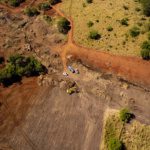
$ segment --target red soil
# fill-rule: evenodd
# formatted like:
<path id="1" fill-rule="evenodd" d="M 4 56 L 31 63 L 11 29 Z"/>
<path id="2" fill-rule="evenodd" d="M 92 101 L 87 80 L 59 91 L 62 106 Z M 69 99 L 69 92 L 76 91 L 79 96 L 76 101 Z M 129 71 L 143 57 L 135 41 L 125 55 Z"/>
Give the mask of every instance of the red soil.
<path id="1" fill-rule="evenodd" d="M 73 38 L 73 31 L 74 27 L 73 20 L 70 18 L 67 19 L 70 21 L 71 25 L 71 29 L 68 35 L 68 41 L 64 46 L 63 44 L 63 49 L 61 53 L 62 57 L 65 57 L 61 59 L 63 59 L 65 68 L 66 68 L 66 55 L 69 54 L 70 54 L 81 60 L 82 62 L 87 64 L 96 69 L 102 69 L 109 72 L 114 73 L 126 79 L 137 83 L 142 84 L 149 86 L 150 86 L 150 62 L 148 61 L 143 60 L 140 58 L 136 57 L 122 56 L 118 56 L 95 50 L 86 48 L 78 45 L 75 42 Z M 59 15 L 67 18 L 59 9 L 57 4 L 57 6 L 52 8 L 59 14 Z"/>
<path id="2" fill-rule="evenodd" d="M 53 49 L 58 51 L 60 54 L 61 55 L 64 66 L 64 69 L 66 69 L 67 60 L 66 56 L 69 54 L 73 55 L 76 58 L 81 60 L 82 62 L 87 64 L 96 69 L 102 69 L 109 72 L 114 73 L 128 80 L 135 82 L 139 84 L 146 85 L 149 87 L 150 87 L 150 61 L 146 61 L 141 59 L 141 58 L 136 57 L 118 56 L 106 53 L 99 51 L 97 51 L 93 49 L 89 49 L 78 45 L 74 42 L 73 37 L 73 28 L 74 30 L 73 20 L 70 18 L 72 17 L 68 18 L 59 10 L 59 5 L 55 5 L 57 6 L 53 6 L 53 10 L 54 10 L 61 16 L 65 17 L 70 21 L 71 25 L 71 29 L 68 35 L 68 40 L 64 45 L 57 47 L 59 46 L 54 47 Z M 22 10 L 22 7 L 15 9 L 13 9 L 9 7 L 9 10 L 11 10 L 13 12 L 18 12 Z M 4 7 L 8 9 L 8 7 L 0 5 L 0 6 L 4 8 Z M 51 12 L 47 12 L 48 15 Z"/>

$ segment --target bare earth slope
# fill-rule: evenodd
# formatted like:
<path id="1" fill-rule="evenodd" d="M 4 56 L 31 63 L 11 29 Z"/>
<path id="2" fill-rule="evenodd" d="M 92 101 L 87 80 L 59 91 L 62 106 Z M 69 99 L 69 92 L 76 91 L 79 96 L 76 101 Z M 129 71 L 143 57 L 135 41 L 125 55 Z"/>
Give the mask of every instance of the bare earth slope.
<path id="1" fill-rule="evenodd" d="M 65 90 L 56 85 L 53 89 L 51 86 L 45 86 L 39 87 L 36 83 L 36 79 L 24 79 L 22 85 L 14 85 L 6 89 L 0 89 L 1 97 L 0 117 L 1 121 L 0 128 L 0 147 L 5 150 L 10 148 L 17 150 L 42 150 L 91 150 L 97 150 L 99 149 L 102 133 L 103 113 L 107 107 L 115 108 L 119 109 L 126 106 L 130 108 L 136 116 L 136 117 L 141 123 L 150 124 L 149 115 L 150 114 L 149 107 L 150 103 L 149 99 L 150 93 L 143 90 L 143 89 L 130 85 L 128 89 L 124 88 L 124 83 L 120 82 L 114 78 L 110 77 L 107 75 L 93 72 L 82 66 L 82 65 L 73 64 L 81 70 L 81 74 L 78 76 L 71 76 L 76 82 L 80 88 L 80 94 L 68 95 Z"/>

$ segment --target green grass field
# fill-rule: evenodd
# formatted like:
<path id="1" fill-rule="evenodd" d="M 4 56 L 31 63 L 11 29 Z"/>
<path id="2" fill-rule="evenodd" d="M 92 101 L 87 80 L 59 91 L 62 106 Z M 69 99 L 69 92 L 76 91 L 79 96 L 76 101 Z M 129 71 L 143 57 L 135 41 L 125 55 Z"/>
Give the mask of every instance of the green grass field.
<path id="1" fill-rule="evenodd" d="M 88 48 L 92 48 L 108 52 L 119 55 L 135 56 L 139 56 L 141 48 L 140 47 L 143 41 L 147 40 L 148 32 L 150 30 L 149 23 L 149 19 L 143 15 L 142 9 L 141 5 L 133 0 L 97 0 L 93 0 L 93 3 L 90 4 L 86 3 L 86 0 L 63 0 L 60 8 L 67 16 L 71 15 L 73 19 L 74 23 L 74 39 L 78 44 Z M 88 36 L 90 31 L 95 30 L 101 34 L 101 38 L 98 40 L 91 40 Z M 139 36 L 135 37 L 130 36 L 130 29 L 135 26 L 141 30 Z M 90 27 L 87 25 L 90 20 L 94 24 Z M 128 25 L 122 25 L 127 18 Z M 72 1 L 72 5 L 70 5 L 71 3 Z M 107 31 L 111 29 L 111 31 Z"/>

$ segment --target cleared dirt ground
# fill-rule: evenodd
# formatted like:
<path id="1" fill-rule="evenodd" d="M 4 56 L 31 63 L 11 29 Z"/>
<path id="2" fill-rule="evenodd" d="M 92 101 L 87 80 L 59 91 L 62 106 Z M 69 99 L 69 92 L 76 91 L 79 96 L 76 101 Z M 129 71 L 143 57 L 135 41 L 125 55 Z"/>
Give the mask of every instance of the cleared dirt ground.
<path id="1" fill-rule="evenodd" d="M 70 78 L 76 82 L 80 89 L 80 93 L 69 96 L 64 89 L 60 86 L 65 80 L 61 75 L 55 80 L 64 79 L 56 86 L 46 86 L 38 87 L 36 79 L 32 78 L 28 79 L 24 79 L 21 85 L 14 85 L 6 89 L 0 88 L 1 98 L 0 117 L 1 121 L 0 128 L 0 146 L 2 150 L 8 149 L 23 150 L 42 150 L 61 150 L 98 150 L 99 148 L 102 134 L 103 114 L 106 108 L 110 107 L 119 109 L 126 106 L 130 108 L 135 114 L 137 119 L 142 123 L 150 124 L 149 97 L 150 93 L 143 90 L 130 84 L 128 89 L 125 88 L 125 83 L 119 81 L 110 75 L 91 71 L 79 64 L 73 64 L 73 66 L 77 67 L 81 70 L 81 74 L 78 76 L 70 75 Z"/>
<path id="2" fill-rule="evenodd" d="M 80 75 L 76 75 L 69 73 L 68 79 L 62 76 L 63 69 L 63 64 L 66 60 L 65 49 L 58 49 L 65 47 L 64 42 L 65 37 L 58 33 L 55 25 L 51 27 L 47 24 L 39 17 L 30 18 L 17 14 L 14 10 L 13 15 L 3 8 L 1 10 L 1 29 L 0 48 L 5 57 L 6 57 L 15 52 L 25 55 L 32 55 L 42 62 L 48 68 L 48 74 L 37 78 L 26 78 L 22 80 L 22 83 L 13 85 L 7 88 L 0 87 L 0 149 L 5 150 L 87 150 L 98 150 L 100 146 L 102 132 L 103 118 L 103 114 L 106 108 L 109 107 L 119 109 L 126 106 L 130 108 L 136 116 L 136 119 L 145 124 L 150 124 L 150 112 L 149 108 L 150 104 L 150 94 L 149 89 L 145 90 L 144 89 L 129 83 L 111 74 L 100 72 L 96 72 L 87 67 L 83 66 L 80 62 L 74 63 L 68 60 L 67 63 L 80 70 Z M 66 94 L 66 85 L 74 80 L 79 88 L 79 93 L 71 95 Z M 27 18 L 26 25 L 22 27 L 18 27 L 21 20 L 25 21 Z M 60 57 L 56 52 L 60 52 L 63 62 L 62 62 Z M 69 43 L 68 41 L 67 49 L 73 43 Z M 81 48 L 86 53 L 88 49 Z M 84 65 L 88 57 L 85 56 Z M 80 47 L 74 46 L 75 50 Z M 69 37 L 73 33 L 69 32 Z M 54 51 L 50 48 L 57 49 Z M 53 11 L 48 13 L 53 14 Z M 16 21 L 17 15 L 19 15 L 17 20 Z M 143 64 L 142 60 L 139 62 Z"/>
<path id="3" fill-rule="evenodd" d="M 87 97 L 86 99 L 82 99 L 77 95 L 73 95 L 71 96 L 67 95 L 65 91 L 61 91 L 58 87 L 53 89 L 50 87 L 44 87 L 38 88 L 33 82 L 31 86 L 30 80 L 26 80 L 21 86 L 12 87 L 14 91 L 13 93 L 11 89 L 5 89 L 3 97 L 4 99 L 4 105 L 1 106 L 1 122 L 2 120 L 1 129 L 1 136 L 0 147 L 4 150 L 6 146 L 16 150 L 34 149 L 38 150 L 42 149 L 46 150 L 51 149 L 59 150 L 60 149 L 68 150 L 72 149 L 98 149 L 99 145 L 101 128 L 102 124 L 102 117 L 103 111 L 97 107 L 95 111 L 96 112 L 101 115 L 95 120 L 88 115 L 95 115 L 91 111 L 87 112 L 83 102 L 90 103 L 87 101 L 91 101 L 91 97 Z M 11 97 L 6 97 L 8 96 L 11 92 Z M 93 103 L 89 105 L 92 107 Z M 8 116 L 6 115 L 8 112 Z"/>

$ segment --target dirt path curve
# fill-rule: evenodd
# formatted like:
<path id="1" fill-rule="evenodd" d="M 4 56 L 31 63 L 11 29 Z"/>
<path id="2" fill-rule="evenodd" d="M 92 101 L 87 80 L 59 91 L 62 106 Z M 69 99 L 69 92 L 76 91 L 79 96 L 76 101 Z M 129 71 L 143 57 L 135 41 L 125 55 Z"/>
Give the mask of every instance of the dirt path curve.
<path id="1" fill-rule="evenodd" d="M 114 73 L 126 79 L 127 80 L 150 87 L 150 61 L 145 61 L 140 58 L 136 57 L 118 56 L 99 51 L 92 49 L 90 49 L 77 45 L 74 40 L 73 36 L 74 26 L 73 21 L 71 17 L 68 18 L 62 11 L 60 11 L 59 6 L 60 4 L 53 6 L 53 8 L 60 16 L 65 17 L 70 21 L 71 29 L 68 34 L 68 40 L 64 45 L 58 46 L 53 47 L 53 49 L 59 52 L 62 58 L 64 69 L 65 71 L 67 68 L 67 55 L 72 55 L 77 59 L 81 60 L 83 63 L 88 65 L 96 69 L 101 69 L 107 71 L 111 73 Z M 0 7 L 8 9 L 13 12 L 16 13 L 20 12 L 26 5 L 27 7 L 27 3 L 25 3 L 21 5 L 21 7 L 15 9 L 7 6 L 1 5 L 0 6 Z M 36 0 L 34 0 L 28 5 L 32 5 Z"/>
<path id="2" fill-rule="evenodd" d="M 71 17 L 68 18 L 64 13 L 60 11 L 59 6 L 61 4 L 57 4 L 59 5 L 53 6 L 53 8 L 60 16 L 65 17 L 70 21 L 71 29 L 68 34 L 68 40 L 66 44 L 60 47 L 60 49 L 62 49 L 61 54 L 63 61 L 65 70 L 66 68 L 66 62 L 67 64 L 66 56 L 70 54 L 79 59 L 84 63 L 87 64 L 96 69 L 101 69 L 109 72 L 114 73 L 126 79 L 139 84 L 146 85 L 149 87 L 150 87 L 150 62 L 148 61 L 143 60 L 140 58 L 136 57 L 118 56 L 99 51 L 92 49 L 90 49 L 77 45 L 74 40 L 73 35 L 74 26 L 73 21 Z"/>

